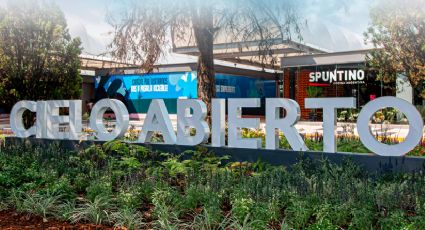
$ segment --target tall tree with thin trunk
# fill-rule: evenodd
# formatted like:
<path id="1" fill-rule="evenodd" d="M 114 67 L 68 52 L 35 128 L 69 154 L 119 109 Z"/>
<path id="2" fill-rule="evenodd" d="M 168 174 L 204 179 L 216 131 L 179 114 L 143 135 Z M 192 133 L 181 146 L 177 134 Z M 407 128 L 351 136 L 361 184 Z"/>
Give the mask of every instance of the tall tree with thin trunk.
<path id="1" fill-rule="evenodd" d="M 109 22 L 114 28 L 114 37 L 111 46 L 113 56 L 124 61 L 131 61 L 135 63 L 140 63 L 141 67 L 147 71 L 151 71 L 155 63 L 171 46 L 178 43 L 197 47 L 199 52 L 197 73 L 198 81 L 198 95 L 207 105 L 209 115 L 211 110 L 211 98 L 215 98 L 215 79 L 213 45 L 218 42 L 224 43 L 237 42 L 237 49 L 243 49 L 246 42 L 256 42 L 257 45 L 255 59 L 262 64 L 275 65 L 278 59 L 272 48 L 278 43 L 283 44 L 291 39 L 291 35 L 295 34 L 300 40 L 300 20 L 296 11 L 295 1 L 287 0 L 217 0 L 213 1 L 193 0 L 145 0 L 143 1 L 128 1 L 121 5 L 111 6 L 114 10 L 109 12 Z"/>

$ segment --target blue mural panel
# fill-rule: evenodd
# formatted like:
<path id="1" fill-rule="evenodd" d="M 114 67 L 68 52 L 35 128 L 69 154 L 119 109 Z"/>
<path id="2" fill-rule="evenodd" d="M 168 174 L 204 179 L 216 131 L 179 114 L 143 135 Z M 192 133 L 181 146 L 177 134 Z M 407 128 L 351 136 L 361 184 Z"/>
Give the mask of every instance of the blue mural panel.
<path id="1" fill-rule="evenodd" d="M 113 75 L 102 77 L 96 77 L 95 82 L 95 94 L 96 100 L 104 98 L 115 98 L 124 102 L 131 113 L 146 113 L 151 99 L 164 99 L 170 113 L 176 113 L 176 99 L 181 98 L 185 98 L 192 99 L 197 98 L 197 77 L 196 72 L 175 72 L 173 73 L 161 73 L 130 75 Z M 265 80 L 242 76 L 223 74 L 216 74 L 216 98 L 263 98 L 276 96 L 276 82 L 273 80 Z"/>
<path id="2" fill-rule="evenodd" d="M 231 75 L 221 74 L 216 74 L 216 98 L 255 98 L 276 97 L 276 82 L 273 80 L 264 80 L 256 78 L 247 77 Z"/>
<path id="3" fill-rule="evenodd" d="M 197 98 L 197 82 L 196 73 L 190 72 L 185 72 L 183 73 L 159 73 L 140 75 L 112 75 L 108 77 L 96 77 L 95 86 L 96 90 L 104 90 L 109 97 L 114 97 L 118 94 L 122 96 L 127 100 L 152 99 L 160 99 L 193 98 Z"/>
<path id="4" fill-rule="evenodd" d="M 179 73 L 164 73 L 140 75 L 112 75 L 108 77 L 97 77 L 95 83 L 96 90 L 99 90 L 99 86 L 111 97 L 116 96 L 113 94 L 120 94 L 127 100 L 150 99 L 158 99 L 197 98 L 197 77 L 195 72 L 183 72 Z M 216 74 L 216 93 L 217 98 L 254 98 L 275 97 L 276 91 L 276 84 L 274 80 L 265 80 L 241 76 L 221 74 Z"/>

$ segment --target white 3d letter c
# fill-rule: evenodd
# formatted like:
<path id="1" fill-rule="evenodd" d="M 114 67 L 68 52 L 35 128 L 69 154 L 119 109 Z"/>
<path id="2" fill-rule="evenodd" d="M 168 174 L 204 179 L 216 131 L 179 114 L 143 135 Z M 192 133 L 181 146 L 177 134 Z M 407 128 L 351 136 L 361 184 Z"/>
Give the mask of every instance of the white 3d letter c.
<path id="1" fill-rule="evenodd" d="M 25 138 L 31 136 L 36 135 L 36 126 L 34 125 L 28 129 L 25 129 L 22 118 L 23 114 L 26 110 L 28 110 L 32 112 L 36 112 L 37 104 L 36 102 L 32 101 L 20 101 L 14 105 L 11 111 L 10 118 L 10 123 L 11 129 L 17 137 Z"/>

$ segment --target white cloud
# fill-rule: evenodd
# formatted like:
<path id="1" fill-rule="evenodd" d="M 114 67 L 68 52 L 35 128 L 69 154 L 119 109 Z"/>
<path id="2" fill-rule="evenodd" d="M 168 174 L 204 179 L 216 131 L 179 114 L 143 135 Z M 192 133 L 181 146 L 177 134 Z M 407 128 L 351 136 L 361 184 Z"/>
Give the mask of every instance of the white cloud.
<path id="1" fill-rule="evenodd" d="M 303 30 L 303 37 L 305 42 L 320 47 L 333 51 L 341 51 L 371 48 L 363 43 L 363 32 L 365 32 L 368 26 L 370 20 L 369 13 L 369 8 L 374 1 L 368 0 L 319 0 L 302 0 L 298 3 L 301 4 L 301 14 L 307 21 L 307 25 Z"/>
<path id="2" fill-rule="evenodd" d="M 363 37 L 362 33 L 366 30 L 369 23 L 369 7 L 375 0 L 293 0 L 300 4 L 300 13 L 303 18 L 307 20 L 308 26 L 303 29 L 304 42 L 320 47 L 335 51 L 349 50 L 367 48 L 363 43 Z M 106 21 L 106 15 L 109 10 L 118 4 L 126 4 L 121 2 L 109 0 L 105 1 L 99 0 L 55 0 L 64 13 L 68 23 L 71 35 L 80 37 L 83 43 L 85 53 L 97 55 L 107 52 L 107 46 L 112 40 L 110 33 L 114 30 Z M 0 7 L 6 0 L 0 0 Z"/>
<path id="3" fill-rule="evenodd" d="M 79 37 L 82 41 L 84 49 L 83 52 L 88 54 L 97 55 L 107 52 L 107 47 L 113 37 L 107 34 L 114 29 L 106 22 L 106 16 L 107 8 L 106 6 L 107 2 L 101 1 L 88 1 L 76 0 L 72 1 L 66 0 L 57 0 L 56 2 L 64 13 L 67 20 L 71 35 L 74 37 Z"/>

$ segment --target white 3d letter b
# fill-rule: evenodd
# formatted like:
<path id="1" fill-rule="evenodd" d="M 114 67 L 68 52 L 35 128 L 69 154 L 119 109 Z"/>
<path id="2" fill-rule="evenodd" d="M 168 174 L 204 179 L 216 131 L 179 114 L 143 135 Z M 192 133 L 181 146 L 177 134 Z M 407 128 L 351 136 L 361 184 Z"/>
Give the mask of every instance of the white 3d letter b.
<path id="1" fill-rule="evenodd" d="M 178 120 L 177 125 L 177 142 L 181 145 L 196 145 L 207 142 L 210 134 L 210 130 L 206 121 L 204 120 L 207 114 L 207 109 L 205 103 L 200 100 L 190 99 L 179 99 L 177 102 L 177 116 Z M 192 137 L 189 130 L 193 127 L 196 131 L 196 134 Z M 191 115 L 191 109 L 194 112 Z"/>

